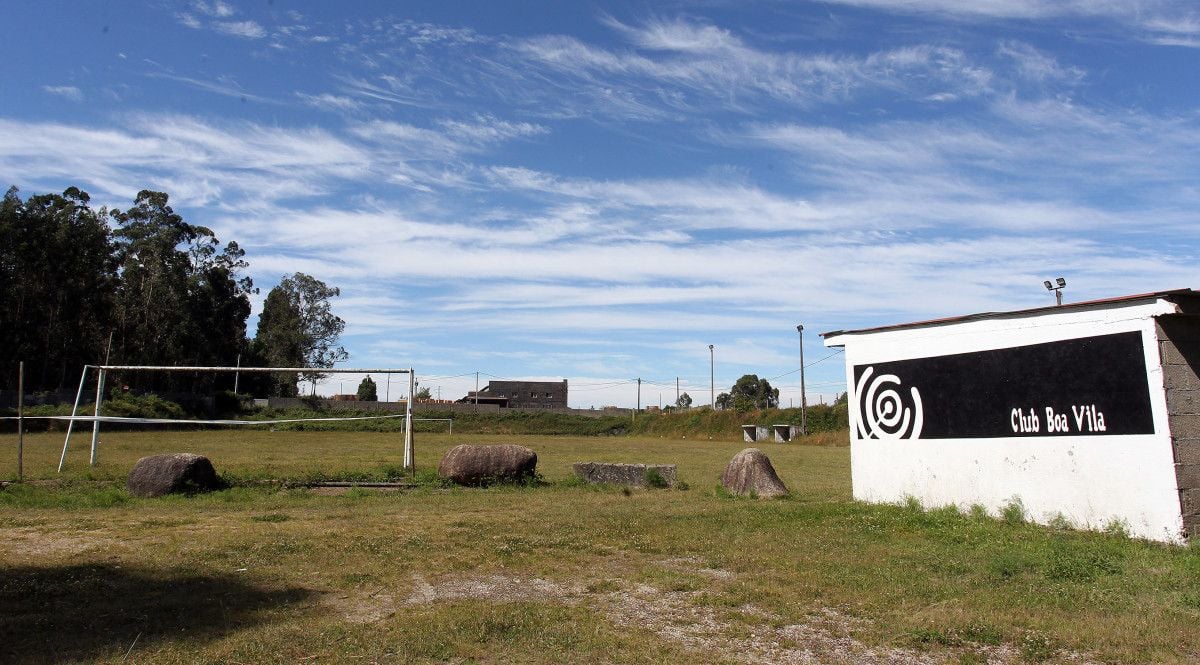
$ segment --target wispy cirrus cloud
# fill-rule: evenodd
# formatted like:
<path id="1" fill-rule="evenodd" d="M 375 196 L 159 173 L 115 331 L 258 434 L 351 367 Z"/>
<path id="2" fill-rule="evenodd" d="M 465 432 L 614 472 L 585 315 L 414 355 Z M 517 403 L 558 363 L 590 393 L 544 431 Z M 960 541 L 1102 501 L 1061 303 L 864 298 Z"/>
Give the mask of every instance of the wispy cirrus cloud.
<path id="1" fill-rule="evenodd" d="M 756 107 L 764 100 L 804 106 L 842 101 L 861 95 L 884 91 L 918 98 L 950 88 L 958 96 L 974 96 L 987 90 L 993 73 L 971 61 L 961 50 L 941 46 L 917 45 L 863 55 L 806 54 L 768 51 L 750 46 L 732 33 L 708 25 L 676 20 L 651 22 L 635 26 L 609 21 L 640 50 L 621 51 L 593 46 L 570 36 L 547 36 L 522 40 L 510 45 L 520 57 L 562 77 L 558 84 L 593 98 L 598 103 L 611 96 L 610 84 L 622 84 L 629 97 L 618 102 L 625 112 L 637 111 L 634 100 L 661 113 L 720 107 L 743 111 Z M 670 93 L 638 81 L 670 86 Z"/>
<path id="2" fill-rule="evenodd" d="M 532 123 L 507 121 L 484 115 L 436 120 L 428 128 L 387 121 L 352 122 L 339 132 L 313 127 L 284 128 L 249 122 L 214 122 L 180 114 L 135 114 L 122 116 L 116 123 L 98 127 L 49 122 L 0 120 L 0 174 L 40 173 L 42 178 L 64 178 L 122 198 L 150 184 L 168 190 L 177 198 L 192 205 L 211 203 L 234 206 L 298 196 L 310 197 L 333 191 L 354 180 L 370 178 L 422 191 L 467 185 L 461 172 L 470 172 L 468 163 L 456 167 L 453 162 L 467 155 L 479 155 L 505 142 L 539 136 L 548 130 Z M 19 168 L 24 161 L 30 170 Z"/>
<path id="3" fill-rule="evenodd" d="M 206 2 L 203 0 L 195 0 L 190 3 L 194 10 L 201 14 L 217 18 L 227 18 L 233 16 L 236 12 L 233 6 L 221 0 L 215 0 L 212 2 Z"/>
<path id="4" fill-rule="evenodd" d="M 492 117 L 479 115 L 469 121 L 443 119 L 430 129 L 397 122 L 380 120 L 371 121 L 354 126 L 351 131 L 364 140 L 379 145 L 401 145 L 420 154 L 423 159 L 435 156 L 445 157 L 484 150 L 495 144 L 546 133 L 546 128 L 532 123 L 503 121 Z"/>
<path id="5" fill-rule="evenodd" d="M 1142 0 L 1138 2 L 1124 2 L 1117 0 L 991 0 L 975 2 L 960 2 L 956 0 L 825 0 L 830 4 L 836 4 L 901 13 L 971 21 L 1029 19 L 1036 20 L 1076 19 L 1081 18 L 1108 21 L 1132 31 L 1136 38 L 1155 44 L 1175 46 L 1200 47 L 1200 11 L 1194 5 L 1167 0 Z"/>
<path id="6" fill-rule="evenodd" d="M 261 39 L 267 35 L 266 31 L 258 22 L 251 20 L 246 20 L 242 21 L 219 21 L 212 24 L 217 31 L 228 35 L 250 39 Z"/>
<path id="7" fill-rule="evenodd" d="M 1061 65 L 1056 58 L 1026 43 L 1013 40 L 1006 40 L 1000 44 L 998 51 L 1000 55 L 1009 58 L 1015 63 L 1018 75 L 1026 80 L 1042 83 L 1056 83 L 1077 84 L 1085 78 L 1086 72 L 1078 67 Z"/>
<path id="8" fill-rule="evenodd" d="M 329 93 L 309 94 L 298 92 L 294 95 L 306 105 L 323 110 L 342 112 L 353 111 L 359 109 L 362 105 L 359 101 L 346 96 Z"/>
<path id="9" fill-rule="evenodd" d="M 189 4 L 190 11 L 181 11 L 174 16 L 179 23 L 189 28 L 199 30 L 207 27 L 218 33 L 246 39 L 257 40 L 268 36 L 268 31 L 257 21 L 251 19 L 233 20 L 238 11 L 233 5 L 219 0 L 208 2 L 196 0 Z M 281 29 L 284 35 L 295 30 L 296 26 L 285 26 Z"/>
<path id="10" fill-rule="evenodd" d="M 148 187 L 168 191 L 184 205 L 235 204 L 246 199 L 312 195 L 327 188 L 330 180 L 362 176 L 370 160 L 356 147 L 318 128 L 286 130 L 240 122 L 217 126 L 183 115 L 133 115 L 119 128 L 101 128 L 45 122 L 0 121 L 0 172 L 14 179 L 23 171 L 18 165 L 23 163 L 42 180 L 66 181 L 115 198 L 129 198 L 140 189 Z"/>
<path id="11" fill-rule="evenodd" d="M 42 90 L 47 93 L 53 95 L 72 101 L 82 101 L 84 97 L 83 93 L 77 86 L 59 86 L 43 85 Z"/>
<path id="12" fill-rule="evenodd" d="M 706 23 L 680 19 L 625 23 L 609 18 L 605 24 L 622 40 L 623 46 L 601 45 L 561 33 L 514 38 L 379 21 L 339 48 L 344 59 L 376 74 L 343 75 L 343 94 L 394 104 L 435 108 L 471 97 L 495 98 L 545 118 L 611 117 L 655 121 L 703 114 L 718 109 L 752 114 L 775 104 L 804 109 L 873 97 L 919 100 L 962 100 L 985 94 L 992 88 L 993 71 L 962 50 L 950 46 L 920 43 L 867 53 L 800 52 L 754 46 L 732 31 Z M 417 35 L 438 36 L 418 40 Z"/>
<path id="13" fill-rule="evenodd" d="M 230 77 L 222 76 L 214 80 L 208 80 L 174 74 L 169 72 L 155 71 L 144 75 L 150 78 L 166 79 L 182 83 L 203 91 L 227 97 L 231 97 L 247 101 L 271 104 L 279 104 L 279 101 L 271 98 L 253 93 L 246 90 Z"/>

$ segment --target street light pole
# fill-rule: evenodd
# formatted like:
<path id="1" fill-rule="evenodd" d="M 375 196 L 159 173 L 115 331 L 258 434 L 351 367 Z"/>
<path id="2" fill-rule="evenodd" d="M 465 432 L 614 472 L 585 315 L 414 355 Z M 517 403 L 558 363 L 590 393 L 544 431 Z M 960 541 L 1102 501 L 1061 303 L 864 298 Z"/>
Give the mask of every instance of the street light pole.
<path id="1" fill-rule="evenodd" d="M 801 427 L 802 435 L 807 435 L 806 410 L 805 366 L 804 359 L 803 336 L 804 325 L 797 325 L 800 343 L 800 367 L 801 389 L 801 398 L 802 418 Z"/>
<path id="2" fill-rule="evenodd" d="M 710 408 L 715 410 L 715 370 L 714 349 L 714 345 L 710 344 L 708 347 L 710 351 Z"/>

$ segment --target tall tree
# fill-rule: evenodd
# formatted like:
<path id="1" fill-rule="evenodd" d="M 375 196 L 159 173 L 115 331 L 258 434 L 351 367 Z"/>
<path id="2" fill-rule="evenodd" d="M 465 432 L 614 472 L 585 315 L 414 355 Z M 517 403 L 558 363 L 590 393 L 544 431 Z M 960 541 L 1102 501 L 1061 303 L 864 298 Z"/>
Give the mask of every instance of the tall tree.
<path id="1" fill-rule="evenodd" d="M 166 193 L 144 190 L 138 193 L 134 206 L 124 211 L 113 210 L 111 216 L 118 226 L 115 232 L 120 278 L 116 310 L 119 356 L 123 361 L 141 364 L 183 365 L 230 365 L 245 343 L 245 323 L 250 311 L 248 296 L 253 288 L 250 279 L 239 274 L 246 266 L 243 251 L 232 241 L 222 250 L 214 233 L 206 227 L 189 224 L 169 206 Z M 179 386 L 179 382 L 159 378 L 150 384 Z M 212 377 L 203 377 L 202 382 L 211 383 Z"/>
<path id="2" fill-rule="evenodd" d="M 361 401 L 371 401 L 373 402 L 378 400 L 377 393 L 377 385 L 368 374 L 360 383 L 357 390 L 357 398 Z"/>
<path id="3" fill-rule="evenodd" d="M 90 208 L 88 194 L 72 186 L 59 195 L 39 195 L 22 202 L 15 187 L 9 189 L 0 203 L 0 358 L 7 362 L 26 361 L 26 386 L 30 391 L 61 389 L 75 380 L 81 365 L 100 361 L 111 322 L 111 309 L 117 278 L 111 234 L 103 216 Z M 15 384 L 6 371 L 0 385 Z"/>
<path id="4" fill-rule="evenodd" d="M 681 409 L 687 409 L 691 406 L 693 401 L 691 397 L 688 393 L 684 392 L 678 398 L 675 406 Z"/>
<path id="5" fill-rule="evenodd" d="M 309 275 L 299 272 L 285 278 L 268 293 L 259 322 L 254 344 L 257 355 L 271 367 L 297 367 L 328 368 L 348 358 L 349 354 L 337 343 L 346 323 L 332 312 L 330 299 L 340 295 L 340 291 Z M 273 388 L 273 395 L 296 395 L 295 377 L 280 376 Z M 301 379 L 315 379 L 321 376 L 315 372 Z"/>
<path id="6" fill-rule="evenodd" d="M 731 389 L 730 394 L 733 407 L 739 411 L 771 408 L 778 405 L 779 390 L 772 387 L 767 379 L 761 378 L 754 374 L 747 374 L 738 379 Z"/>

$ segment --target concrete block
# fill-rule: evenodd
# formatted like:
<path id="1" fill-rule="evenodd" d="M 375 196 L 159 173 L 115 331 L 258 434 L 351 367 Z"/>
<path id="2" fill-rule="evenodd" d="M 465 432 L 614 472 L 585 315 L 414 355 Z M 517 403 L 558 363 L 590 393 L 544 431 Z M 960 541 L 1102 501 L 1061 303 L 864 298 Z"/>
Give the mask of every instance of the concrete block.
<path id="1" fill-rule="evenodd" d="M 640 487 L 647 487 L 647 473 L 652 470 L 656 471 L 669 486 L 675 486 L 677 479 L 677 466 L 661 464 L 656 465 L 638 464 L 585 462 L 573 464 L 573 469 L 576 476 L 586 482 L 596 484 L 607 484 Z"/>
<path id="2" fill-rule="evenodd" d="M 1168 340 L 1162 340 L 1159 345 L 1160 349 L 1160 357 L 1164 365 L 1188 365 L 1188 361 L 1175 342 Z"/>
<path id="3" fill-rule="evenodd" d="M 1180 501 L 1183 516 L 1196 516 L 1200 515 L 1200 489 L 1185 489 L 1180 491 Z"/>
<path id="4" fill-rule="evenodd" d="M 1177 486 L 1180 490 L 1187 489 L 1200 489 L 1200 464 L 1175 464 L 1177 482 Z"/>
<path id="5" fill-rule="evenodd" d="M 1169 390 L 1200 390 L 1200 375 L 1197 374 L 1197 368 L 1187 365 L 1164 365 L 1163 369 L 1164 373 L 1164 381 L 1165 387 Z"/>
<path id="6" fill-rule="evenodd" d="M 1171 436 L 1177 439 L 1188 438 L 1200 438 L 1200 415 L 1170 415 L 1168 419 L 1171 432 Z"/>
<path id="7" fill-rule="evenodd" d="M 1173 440 L 1174 456 L 1175 463 L 1188 465 L 1193 464 L 1200 464 L 1200 439 L 1194 438 L 1178 438 Z"/>
<path id="8" fill-rule="evenodd" d="M 1200 390 L 1172 389 L 1168 389 L 1166 392 L 1168 407 L 1168 413 L 1174 415 L 1191 415 L 1200 414 Z"/>

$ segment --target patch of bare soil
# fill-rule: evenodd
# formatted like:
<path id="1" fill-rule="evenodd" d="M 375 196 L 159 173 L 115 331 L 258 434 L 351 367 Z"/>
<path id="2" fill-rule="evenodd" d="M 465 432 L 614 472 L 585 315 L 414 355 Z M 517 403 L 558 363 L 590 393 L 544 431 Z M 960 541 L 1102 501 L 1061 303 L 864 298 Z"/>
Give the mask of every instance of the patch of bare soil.
<path id="1" fill-rule="evenodd" d="M 644 584 L 624 591 L 608 594 L 601 602 L 610 620 L 619 625 L 642 627 L 690 649 L 705 653 L 718 653 L 740 662 L 755 664 L 788 663 L 854 663 L 865 664 L 884 663 L 929 664 L 945 662 L 944 656 L 898 648 L 869 647 L 850 636 L 854 620 L 827 609 L 807 623 L 773 627 L 770 614 L 751 606 L 737 608 L 743 617 L 736 623 L 724 620 L 715 609 L 694 604 L 693 599 L 699 592 L 662 592 Z"/>
<path id="2" fill-rule="evenodd" d="M 320 604 L 341 616 L 343 620 L 349 623 L 360 624 L 374 623 L 392 617 L 396 612 L 396 606 L 394 596 L 382 589 L 371 591 L 356 590 L 351 592 L 337 593 L 326 593 L 321 596 Z"/>
<path id="3" fill-rule="evenodd" d="M 901 647 L 869 646 L 852 635 L 870 622 L 826 608 L 809 616 L 803 623 L 784 624 L 777 615 L 751 605 L 717 609 L 697 603 L 701 591 L 662 591 L 650 585 L 620 582 L 618 590 L 591 594 L 581 584 L 561 584 L 542 579 L 493 574 L 480 577 L 447 579 L 432 582 L 418 575 L 408 596 L 399 605 L 423 604 L 464 599 L 478 599 L 501 603 L 548 599 L 570 604 L 581 603 L 603 612 L 614 625 L 646 629 L 701 654 L 711 654 L 748 664 L 887 664 L 930 665 L 960 661 L 966 651 L 992 665 L 1007 665 L 1020 662 L 1019 650 L 1010 645 L 966 645 L 961 648 L 939 647 L 921 651 Z M 326 602 L 350 622 L 368 623 L 388 618 L 397 612 L 396 598 L 382 590 L 326 595 Z M 704 567 L 699 559 L 685 558 L 655 562 L 658 567 L 709 576 L 717 581 L 733 580 L 734 573 Z M 1073 662 L 1091 662 L 1084 655 L 1059 653 L 1060 657 Z"/>
<path id="4" fill-rule="evenodd" d="M 415 578 L 413 591 L 405 603 L 410 604 L 423 604 L 445 600 L 468 599 L 484 599 L 496 602 L 513 602 L 551 598 L 566 602 L 576 601 L 583 593 L 582 587 L 568 587 L 537 578 L 522 578 L 497 575 L 490 575 L 477 578 L 448 580 L 432 585 L 420 576 Z"/>
<path id="5" fill-rule="evenodd" d="M 664 569 L 697 574 L 716 580 L 727 581 L 733 580 L 736 576 L 733 572 L 725 570 L 706 567 L 700 557 L 679 557 L 660 561 L 656 564 Z"/>
<path id="6" fill-rule="evenodd" d="M 93 550 L 110 548 L 119 543 L 115 539 L 91 533 L 79 535 L 49 532 L 29 527 L 16 527 L 0 530 L 0 538 L 6 541 L 5 552 L 19 557 L 38 558 L 57 555 L 74 555 Z"/>

